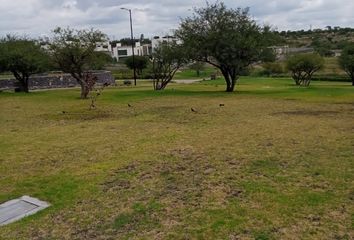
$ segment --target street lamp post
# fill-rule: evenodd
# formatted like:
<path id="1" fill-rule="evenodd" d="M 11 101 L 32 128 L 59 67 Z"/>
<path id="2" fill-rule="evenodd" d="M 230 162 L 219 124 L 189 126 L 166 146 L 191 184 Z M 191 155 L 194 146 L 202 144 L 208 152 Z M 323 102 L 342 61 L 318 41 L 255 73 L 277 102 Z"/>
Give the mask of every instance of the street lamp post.
<path id="1" fill-rule="evenodd" d="M 134 76 L 134 84 L 136 87 L 136 75 L 135 58 L 134 47 L 135 43 L 134 40 L 133 33 L 132 18 L 131 9 L 123 8 L 120 9 L 125 10 L 129 12 L 130 20 L 131 39 L 132 49 L 133 66 Z"/>

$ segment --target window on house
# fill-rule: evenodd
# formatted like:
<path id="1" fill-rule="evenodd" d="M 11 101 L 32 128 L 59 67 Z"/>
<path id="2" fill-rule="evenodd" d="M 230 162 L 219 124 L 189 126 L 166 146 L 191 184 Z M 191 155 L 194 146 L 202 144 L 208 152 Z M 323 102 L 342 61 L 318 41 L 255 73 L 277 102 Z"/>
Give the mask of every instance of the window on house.
<path id="1" fill-rule="evenodd" d="M 118 55 L 121 56 L 127 56 L 128 54 L 127 55 L 127 50 L 118 50 Z"/>

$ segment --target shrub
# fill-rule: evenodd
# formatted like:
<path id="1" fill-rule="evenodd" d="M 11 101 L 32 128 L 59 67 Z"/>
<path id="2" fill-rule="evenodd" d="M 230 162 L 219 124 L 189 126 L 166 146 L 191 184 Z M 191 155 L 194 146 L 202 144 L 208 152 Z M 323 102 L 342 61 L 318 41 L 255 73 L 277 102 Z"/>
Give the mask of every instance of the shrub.
<path id="1" fill-rule="evenodd" d="M 291 73 L 296 85 L 307 86 L 309 87 L 312 76 L 314 73 L 322 68 L 324 64 L 324 59 L 318 54 L 312 54 L 306 53 L 308 54 L 299 54 L 291 56 L 287 61 L 287 68 Z"/>
<path id="2" fill-rule="evenodd" d="M 265 69 L 263 70 L 266 76 L 271 76 L 284 73 L 284 69 L 282 64 L 274 62 L 275 63 L 267 62 L 269 63 L 265 63 L 261 66 Z"/>

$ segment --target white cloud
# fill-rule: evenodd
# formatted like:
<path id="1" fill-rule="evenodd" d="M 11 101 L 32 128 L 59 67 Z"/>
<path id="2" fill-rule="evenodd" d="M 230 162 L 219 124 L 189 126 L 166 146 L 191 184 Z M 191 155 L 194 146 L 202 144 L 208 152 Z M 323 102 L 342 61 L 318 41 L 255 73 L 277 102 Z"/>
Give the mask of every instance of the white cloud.
<path id="1" fill-rule="evenodd" d="M 147 36 L 165 33 L 172 29 L 177 27 L 181 17 L 185 17 L 191 14 L 193 7 L 205 6 L 205 0 L 90 0 L 0 0 L 0 35 L 11 33 L 24 34 L 32 36 L 38 36 L 42 34 L 49 34 L 56 26 L 80 28 L 94 27 L 100 29 L 109 35 L 118 37 L 129 37 L 129 14 L 119 8 L 126 7 L 133 9 L 133 17 L 135 37 L 143 33 Z M 230 7 L 250 7 L 252 15 L 261 23 L 271 24 L 281 30 L 290 29 L 308 29 L 311 24 L 315 28 L 322 28 L 328 25 L 335 26 L 354 27 L 354 16 L 351 11 L 354 7 L 354 1 L 350 0 L 276 0 L 241 0 L 237 1 L 231 0 L 225 0 L 226 5 Z"/>

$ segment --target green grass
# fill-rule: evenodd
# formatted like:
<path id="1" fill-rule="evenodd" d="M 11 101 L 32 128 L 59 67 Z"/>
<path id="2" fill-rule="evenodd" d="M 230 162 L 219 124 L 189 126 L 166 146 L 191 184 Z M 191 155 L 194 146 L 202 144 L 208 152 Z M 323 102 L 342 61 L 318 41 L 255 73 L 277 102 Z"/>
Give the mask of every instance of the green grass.
<path id="1" fill-rule="evenodd" d="M 216 69 L 208 66 L 209 67 L 205 67 L 201 72 L 200 70 L 200 75 L 198 76 L 196 71 L 191 69 L 184 69 L 176 73 L 176 74 L 174 77 L 174 79 L 210 79 L 210 76 L 216 72 Z"/>
<path id="2" fill-rule="evenodd" d="M 313 81 L 331 81 L 336 82 L 340 81 L 347 82 L 351 82 L 350 78 L 348 76 L 345 72 L 339 65 L 337 57 L 325 57 L 324 60 L 324 67 L 320 70 L 315 73 L 313 77 Z M 256 76 L 260 76 L 264 68 L 260 65 L 255 65 L 251 71 L 251 75 Z M 283 77 L 290 77 L 291 73 L 286 71 L 286 61 L 282 61 L 278 63 L 281 64 L 285 72 L 284 72 L 280 74 L 276 74 L 276 76 Z"/>
<path id="3" fill-rule="evenodd" d="M 354 90 L 350 83 L 316 81 L 308 88 L 294 86 L 292 79 L 249 78 L 244 76 L 239 82 L 234 93 L 226 93 L 223 79 L 192 84 L 172 84 L 164 91 L 154 92 L 149 82 L 139 82 L 137 87 L 112 87 L 105 90 L 98 100 L 96 110 L 88 111 L 90 100 L 79 100 L 79 89 L 37 91 L 29 94 L 0 92 L 0 203 L 24 195 L 34 196 L 53 204 L 49 209 L 0 229 L 0 239 L 251 239 L 349 239 L 353 236 L 354 162 L 353 154 L 354 130 L 353 114 Z"/>
<path id="4" fill-rule="evenodd" d="M 199 79 L 210 79 L 211 74 L 215 73 L 216 69 L 210 66 L 206 66 L 201 72 L 200 70 L 200 75 L 198 76 L 196 71 L 188 68 L 185 68 L 178 71 L 175 75 L 173 79 L 178 80 Z M 112 73 L 116 80 L 117 79 L 132 79 L 133 77 L 133 71 L 123 66 L 124 67 L 117 68 L 119 67 L 113 68 L 108 68 Z M 148 68 L 144 69 L 141 76 L 138 76 L 138 78 L 142 78 L 147 79 L 151 78 L 151 76 L 153 76 L 152 70 Z"/>
<path id="5" fill-rule="evenodd" d="M 0 80 L 7 79 L 5 80 L 10 79 L 14 78 L 15 77 L 11 74 L 9 73 L 5 73 L 7 74 L 0 74 Z"/>

